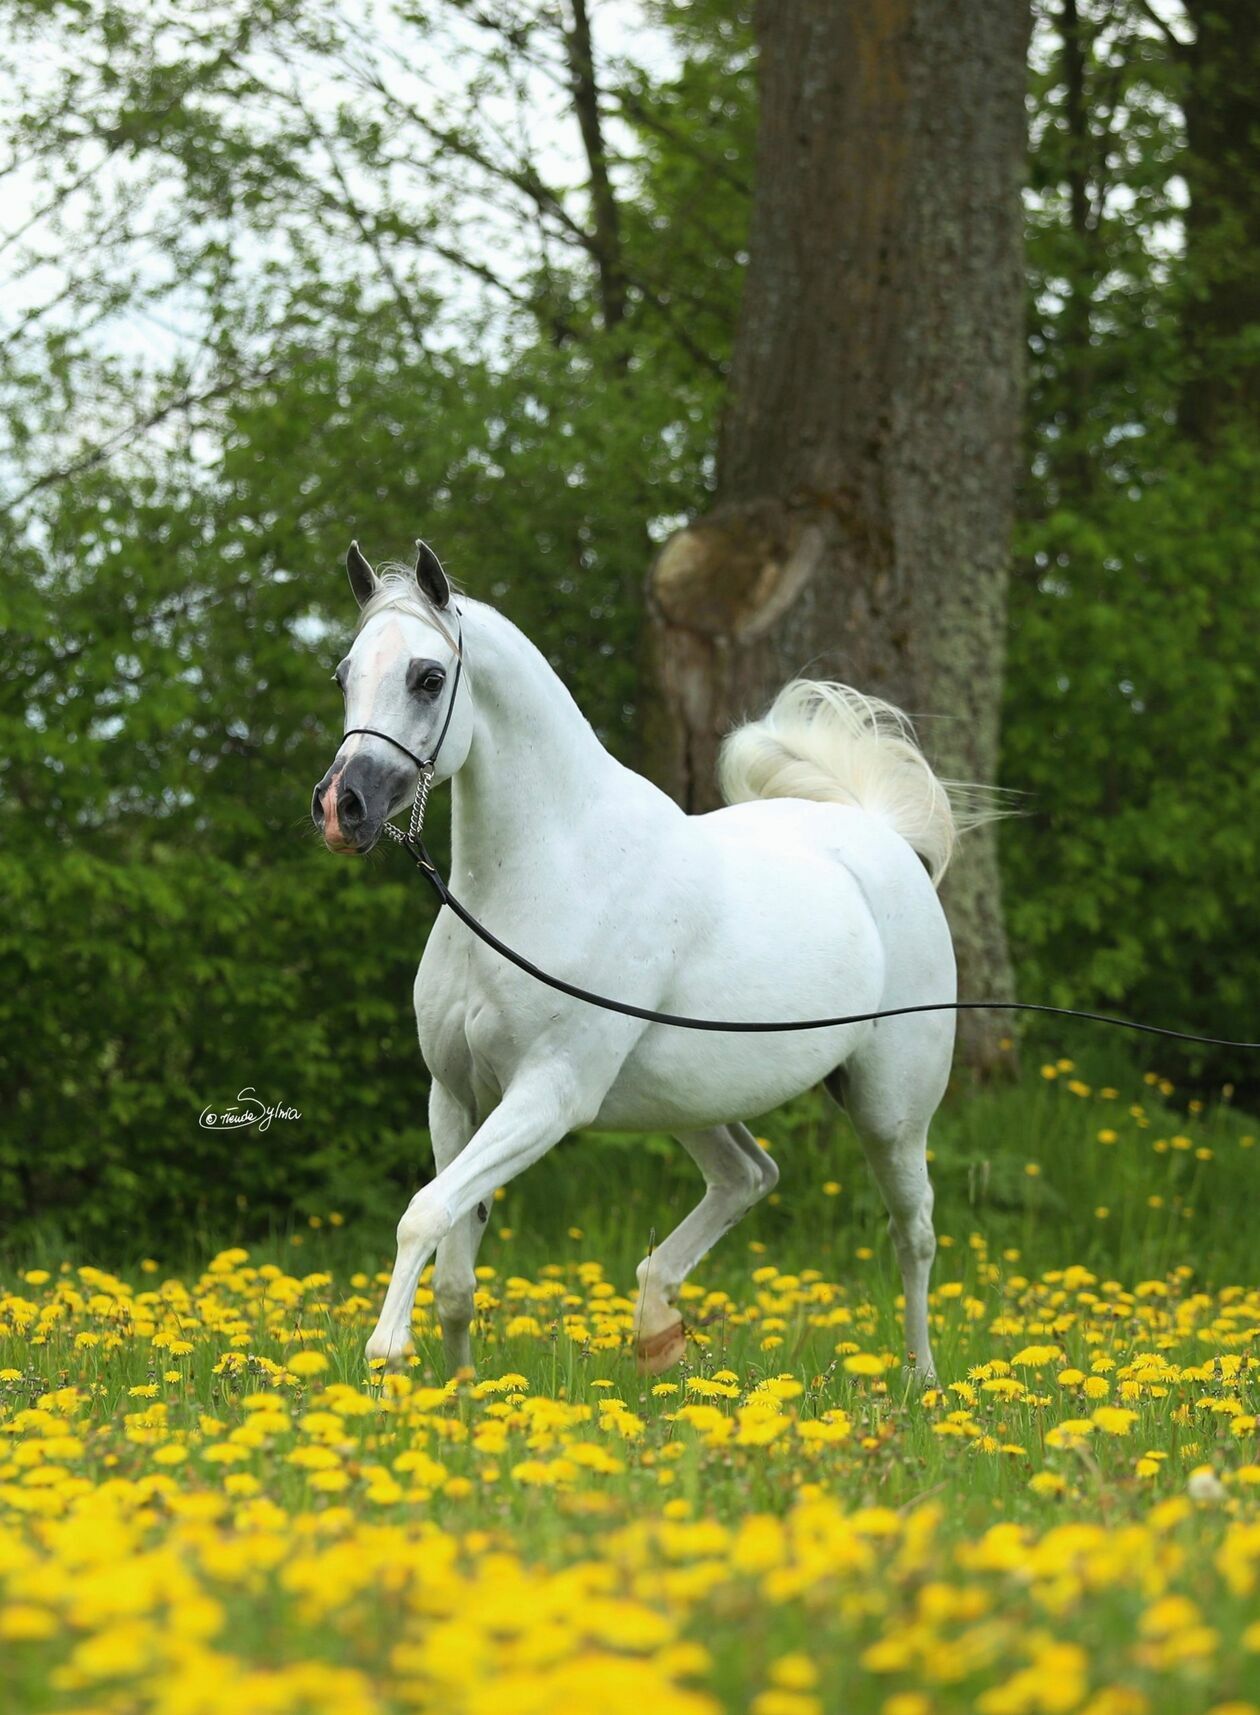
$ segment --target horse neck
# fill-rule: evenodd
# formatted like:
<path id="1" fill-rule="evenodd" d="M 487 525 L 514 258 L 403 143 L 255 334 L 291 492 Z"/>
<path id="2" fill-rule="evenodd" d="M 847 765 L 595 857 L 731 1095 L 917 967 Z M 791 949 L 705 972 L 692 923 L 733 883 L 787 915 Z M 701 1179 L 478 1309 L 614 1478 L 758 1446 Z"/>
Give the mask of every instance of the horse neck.
<path id="1" fill-rule="evenodd" d="M 610 788 L 619 770 L 581 713 L 566 687 L 534 645 L 504 617 L 480 604 L 469 604 L 463 617 L 467 666 L 474 702 L 474 732 L 468 758 L 452 780 L 452 852 L 454 873 L 467 885 L 489 875 L 488 856 L 493 855 L 496 872 L 508 865 L 526 824 L 531 848 L 569 827 L 579 805 L 589 802 L 592 793 Z"/>

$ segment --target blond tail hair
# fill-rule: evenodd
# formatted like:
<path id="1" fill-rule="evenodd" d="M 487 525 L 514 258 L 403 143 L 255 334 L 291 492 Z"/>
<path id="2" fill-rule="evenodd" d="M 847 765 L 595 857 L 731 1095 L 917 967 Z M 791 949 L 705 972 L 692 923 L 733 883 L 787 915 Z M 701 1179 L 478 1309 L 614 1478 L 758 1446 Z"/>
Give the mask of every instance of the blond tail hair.
<path id="1" fill-rule="evenodd" d="M 997 789 L 939 779 L 925 758 L 908 717 L 893 705 L 839 683 L 798 679 L 787 683 L 763 717 L 741 726 L 727 736 L 719 752 L 719 786 L 727 804 L 782 797 L 851 805 L 883 820 L 905 839 L 927 866 L 934 885 L 939 886 L 961 833 L 1008 813 L 1003 796 Z"/>

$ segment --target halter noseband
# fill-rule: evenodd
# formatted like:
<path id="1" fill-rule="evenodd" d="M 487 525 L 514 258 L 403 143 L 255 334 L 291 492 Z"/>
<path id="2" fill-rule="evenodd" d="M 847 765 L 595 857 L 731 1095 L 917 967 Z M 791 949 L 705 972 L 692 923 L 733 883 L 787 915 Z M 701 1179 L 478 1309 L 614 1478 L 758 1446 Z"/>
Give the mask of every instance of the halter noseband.
<path id="1" fill-rule="evenodd" d="M 418 768 L 419 774 L 407 832 L 403 832 L 386 820 L 382 832 L 408 848 L 419 842 L 438 756 L 450 726 L 461 677 L 463 660 L 462 631 L 456 609 L 456 661 L 445 717 L 437 739 L 429 756 L 423 759 L 394 736 L 380 730 L 363 726 L 344 730 L 341 738 L 361 734 L 382 739 L 406 756 Z"/>

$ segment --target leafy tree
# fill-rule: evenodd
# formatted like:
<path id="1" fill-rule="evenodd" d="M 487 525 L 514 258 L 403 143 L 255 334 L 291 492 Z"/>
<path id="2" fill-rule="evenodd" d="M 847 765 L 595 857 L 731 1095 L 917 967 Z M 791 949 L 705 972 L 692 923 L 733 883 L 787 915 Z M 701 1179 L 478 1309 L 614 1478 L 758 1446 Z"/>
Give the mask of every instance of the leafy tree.
<path id="1" fill-rule="evenodd" d="M 1027 794 L 1025 817 L 1006 831 L 1009 920 L 1027 994 L 1067 1002 L 1106 1002 L 1173 1026 L 1248 1037 L 1258 926 L 1250 878 L 1260 837 L 1255 786 L 1260 695 L 1249 644 L 1260 542 L 1252 502 L 1260 459 L 1259 425 L 1244 410 L 1243 357 L 1257 334 L 1255 300 L 1241 308 L 1235 282 L 1258 266 L 1249 215 L 1259 185 L 1257 83 L 1241 79 L 1237 43 L 1212 4 L 1183 18 L 1147 4 L 1067 3 L 1045 10 L 1034 56 L 1031 457 L 1024 509 L 1022 573 L 1013 592 L 1004 777 Z M 1183 1054 L 1161 1044 L 1157 1062 L 1228 1080 L 1250 1075 L 1232 1055 Z M 1232 102 L 1230 123 L 1189 138 L 1185 120 L 1226 87 Z"/>

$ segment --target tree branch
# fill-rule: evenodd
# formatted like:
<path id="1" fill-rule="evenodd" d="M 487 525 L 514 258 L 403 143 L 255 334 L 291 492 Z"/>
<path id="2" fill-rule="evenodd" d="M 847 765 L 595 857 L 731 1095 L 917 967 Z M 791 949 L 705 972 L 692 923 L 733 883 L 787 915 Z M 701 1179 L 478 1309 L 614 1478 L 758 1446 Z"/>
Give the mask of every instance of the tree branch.
<path id="1" fill-rule="evenodd" d="M 751 196 L 752 185 L 720 158 L 710 155 L 651 110 L 637 95 L 628 90 L 620 90 L 614 98 L 629 119 L 656 133 L 680 151 L 694 160 L 713 176 L 723 180 L 742 196 Z"/>
<path id="2" fill-rule="evenodd" d="M 371 251 L 382 274 L 390 289 L 401 316 L 411 332 L 421 351 L 426 350 L 425 330 L 415 311 L 415 307 L 396 271 L 391 257 L 381 242 L 380 233 L 368 218 L 352 191 L 336 150 L 299 95 L 295 92 L 290 96 L 306 120 L 314 136 L 319 138 L 343 199 L 344 206 L 361 238 Z"/>
<path id="3" fill-rule="evenodd" d="M 348 217 L 376 260 L 403 315 L 419 344 L 424 347 L 424 331 L 386 247 L 380 217 L 363 207 L 351 189 L 350 182 L 332 141 L 296 91 L 289 92 L 260 84 L 270 96 L 296 107 L 325 151 L 341 194 L 340 200 L 325 189 L 314 187 L 321 208 Z M 501 294 L 517 308 L 535 314 L 537 307 L 534 298 L 510 285 L 489 266 L 426 233 L 419 232 L 407 224 L 406 241 L 420 249 L 432 252 Z M 573 329 L 558 324 L 556 330 L 567 334 Z"/>
<path id="4" fill-rule="evenodd" d="M 166 420 L 226 396 L 239 387 L 256 385 L 269 379 L 278 372 L 280 365 L 272 363 L 246 375 L 235 374 L 198 393 L 187 392 L 162 404 L 69 461 L 42 474 L 6 503 L 12 509 L 16 509 L 44 490 L 73 479 L 102 464 Z"/>
<path id="5" fill-rule="evenodd" d="M 525 162 L 513 166 L 495 161 L 469 139 L 435 124 L 411 103 L 405 102 L 383 82 L 378 72 L 374 70 L 360 73 L 377 94 L 400 111 L 443 150 L 474 165 L 494 180 L 507 184 L 527 197 L 540 212 L 551 217 L 588 254 L 595 255 L 595 239 L 566 209 L 559 195 L 543 181 L 531 164 Z"/>
<path id="6" fill-rule="evenodd" d="M 611 331 L 624 320 L 626 312 L 626 284 L 618 207 L 610 179 L 599 109 L 599 94 L 595 74 L 592 39 L 586 0 L 569 0 L 573 26 L 564 32 L 570 75 L 570 90 L 587 161 L 594 228 L 591 252 L 598 272 L 602 318 L 605 331 Z"/>

